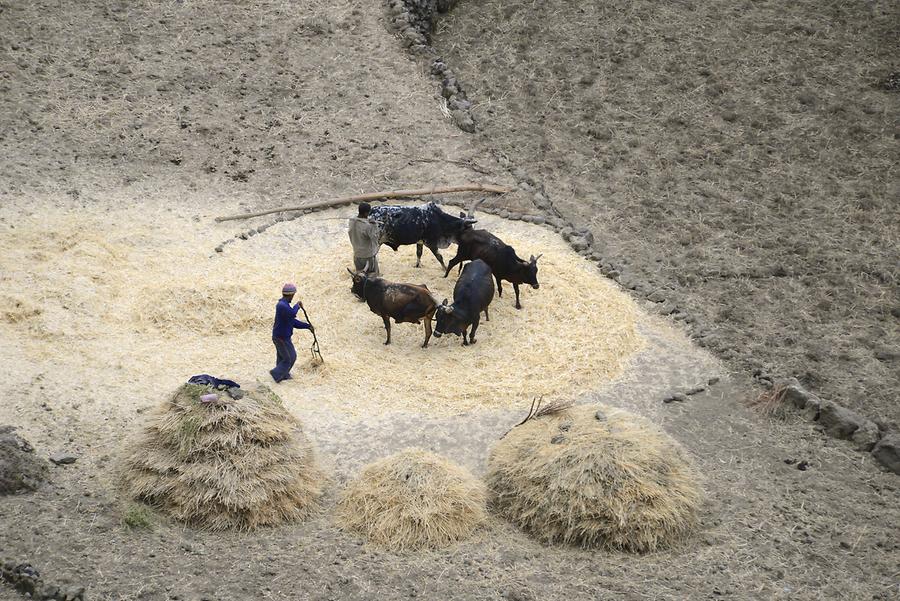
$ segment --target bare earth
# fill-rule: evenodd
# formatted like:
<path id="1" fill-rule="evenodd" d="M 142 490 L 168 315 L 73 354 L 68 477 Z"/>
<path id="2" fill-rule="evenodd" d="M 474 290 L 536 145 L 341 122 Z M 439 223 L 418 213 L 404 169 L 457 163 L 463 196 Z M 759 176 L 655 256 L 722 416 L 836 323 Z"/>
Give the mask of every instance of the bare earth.
<path id="1" fill-rule="evenodd" d="M 0 556 L 33 563 L 48 581 L 82 583 L 93 600 L 287 599 L 894 599 L 900 596 L 900 481 L 845 443 L 827 438 L 801 420 L 769 421 L 742 404 L 759 392 L 746 379 L 753 364 L 801 374 L 816 391 L 871 415 L 897 421 L 898 366 L 872 355 L 897 345 L 897 282 L 896 145 L 897 95 L 868 86 L 888 64 L 890 23 L 898 23 L 896 7 L 870 5 L 871 13 L 830 4 L 827 18 L 814 9 L 718 3 L 702 10 L 680 3 L 652 16 L 649 6 L 548 2 L 496 19 L 501 4 L 464 2 L 437 40 L 481 102 L 483 134 L 464 135 L 445 118 L 424 64 L 406 55 L 388 29 L 381 6 L 351 0 L 345 3 L 87 2 L 73 4 L 0 2 L 0 232 L 4 241 L 0 285 L 0 373 L 5 391 L 0 423 L 16 425 L 42 457 L 63 449 L 80 455 L 75 465 L 51 468 L 52 481 L 36 493 L 0 498 Z M 436 450 L 481 475 L 490 443 L 520 418 L 530 398 L 449 411 L 402 402 L 380 405 L 352 395 L 316 404 L 304 384 L 325 376 L 302 369 L 278 391 L 307 428 L 332 479 L 321 512 L 305 524 L 244 534 L 191 531 L 156 515 L 151 529 L 127 529 L 122 520 L 130 506 L 116 487 L 116 460 L 147 409 L 163 400 L 182 379 L 215 361 L 263 382 L 268 368 L 268 305 L 253 313 L 267 280 L 303 279 L 303 258 L 331 225 L 317 212 L 214 252 L 215 245 L 267 219 L 216 224 L 214 216 L 382 189 L 477 180 L 514 184 L 493 156 L 496 148 L 545 182 L 560 213 L 592 229 L 606 250 L 647 282 L 654 281 L 713 328 L 712 354 L 690 343 L 678 324 L 632 308 L 639 345 L 624 352 L 622 367 L 577 401 L 607 402 L 648 416 L 686 447 L 704 476 L 707 497 L 698 534 L 678 548 L 643 556 L 543 546 L 496 518 L 472 540 L 447 550 L 412 554 L 386 553 L 336 529 L 330 517 L 336 496 L 361 465 L 410 444 Z M 578 59 L 595 67 L 633 64 L 632 81 L 610 72 L 583 85 L 581 71 L 557 75 L 581 91 L 558 94 L 535 78 L 534 90 L 522 91 L 514 69 L 551 58 L 508 55 L 501 34 L 518 36 L 519 18 L 536 53 L 547 32 L 573 43 L 606 39 L 623 60 Z M 607 109 L 623 125 L 599 134 L 595 159 L 585 158 L 584 136 L 561 130 L 558 119 L 587 98 L 616 98 Z M 695 138 L 696 105 L 730 98 L 736 119 L 715 124 L 737 129 L 703 155 Z M 829 77 L 796 63 L 800 88 L 771 82 L 791 62 L 779 50 L 826 55 L 837 64 Z M 524 316 L 504 307 L 479 345 L 554 297 L 550 285 L 523 297 Z M 473 53 L 493 57 L 493 67 L 458 50 L 464 35 L 476 36 L 480 26 L 501 29 Z M 701 54 L 723 62 L 706 68 L 721 80 L 722 92 L 710 96 L 690 59 Z M 565 33 L 572 6 L 591 13 L 583 22 L 610 28 L 609 35 Z M 377 318 L 356 311 L 364 350 L 381 351 Z M 722 380 L 684 403 L 662 404 L 664 395 L 709 381 Z M 631 56 L 642 45 L 673 44 L 665 59 L 684 71 L 665 73 L 659 52 Z M 513 224 L 508 235 L 553 243 L 551 231 Z M 384 259 L 397 273 L 412 262 L 408 249 Z M 431 283 L 441 278 L 436 262 L 426 256 L 420 278 Z M 506 206 L 530 208 L 530 196 L 517 191 L 502 199 Z M 560 107 L 537 123 L 533 106 L 512 106 L 512 101 Z M 727 63 L 737 39 L 747 46 L 738 69 Z M 398 344 L 416 341 L 421 331 L 398 326 Z M 347 282 L 336 280 L 330 297 L 345 303 Z M 443 339 L 434 357 L 465 348 Z M 812 102 L 785 103 L 810 87 Z M 497 81 L 492 69 L 509 70 L 510 82 Z M 308 289 L 310 306 L 330 300 Z M 0 600 L 22 598 L 3 584 Z M 753 64 L 772 59 L 769 76 Z M 805 472 L 784 460 L 810 461 Z M 721 46 L 690 48 L 700 38 Z M 543 149 L 537 132 L 553 132 Z M 783 271 L 746 275 L 771 265 Z"/>

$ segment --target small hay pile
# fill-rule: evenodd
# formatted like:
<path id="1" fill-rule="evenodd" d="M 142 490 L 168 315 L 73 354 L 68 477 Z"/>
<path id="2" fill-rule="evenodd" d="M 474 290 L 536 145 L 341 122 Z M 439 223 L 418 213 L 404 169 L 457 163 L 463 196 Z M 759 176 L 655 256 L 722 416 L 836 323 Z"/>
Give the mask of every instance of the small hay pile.
<path id="1" fill-rule="evenodd" d="M 435 454 L 418 449 L 407 449 L 366 466 L 358 479 L 349 485 L 339 501 L 336 520 L 344 529 L 359 533 L 375 544 L 397 550 L 443 547 L 467 537 L 486 520 L 486 493 L 482 483 L 464 469 Z"/>
<path id="2" fill-rule="evenodd" d="M 279 398 L 263 385 L 236 401 L 221 393 L 219 402 L 202 404 L 199 397 L 214 391 L 206 386 L 186 384 L 161 408 L 126 458 L 124 480 L 127 491 L 133 498 L 141 500 L 190 525 L 212 530 L 235 529 L 246 530 L 305 518 L 317 505 L 324 479 L 316 464 L 311 444 L 302 432 L 300 423 L 285 410 Z"/>
<path id="3" fill-rule="evenodd" d="M 489 459 L 487 481 L 494 504 L 501 514 L 545 542 L 557 542 L 646 553 L 670 545 L 690 534 L 697 522 L 696 514 L 702 498 L 697 476 L 679 445 L 645 419 L 615 408 L 601 405 L 575 407 L 535 417 L 514 428 L 494 446 Z"/>

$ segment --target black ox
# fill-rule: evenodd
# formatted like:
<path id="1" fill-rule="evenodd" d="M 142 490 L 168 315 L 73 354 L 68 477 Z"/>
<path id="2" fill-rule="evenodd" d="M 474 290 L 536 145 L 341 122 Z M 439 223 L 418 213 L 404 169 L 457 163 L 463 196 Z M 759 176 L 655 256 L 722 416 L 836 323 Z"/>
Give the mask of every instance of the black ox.
<path id="1" fill-rule="evenodd" d="M 455 286 L 453 295 L 454 301 L 450 306 L 446 298 L 437 309 L 434 336 L 440 338 L 444 333 L 462 336 L 464 346 L 476 342 L 475 336 L 480 322 L 480 312 L 485 312 L 485 318 L 489 321 L 488 307 L 494 296 L 494 283 L 491 276 L 491 270 L 485 262 L 476 259 L 465 266 Z"/>
<path id="2" fill-rule="evenodd" d="M 531 256 L 528 262 L 518 257 L 513 247 L 506 244 L 496 236 L 484 230 L 478 230 L 470 228 L 462 233 L 458 240 L 457 254 L 451 260 L 445 271 L 445 278 L 454 266 L 463 262 L 480 259 L 489 266 L 496 280 L 498 295 L 502 297 L 502 289 L 501 280 L 505 280 L 513 284 L 516 299 L 515 306 L 521 310 L 519 284 L 527 284 L 536 289 L 540 288 L 537 279 L 537 260 L 543 255 Z"/>
<path id="3" fill-rule="evenodd" d="M 461 233 L 470 228 L 477 221 L 470 217 L 456 217 L 443 212 L 433 201 L 425 205 L 412 207 L 388 205 L 375 206 L 371 209 L 370 218 L 381 226 L 381 242 L 397 251 L 399 246 L 417 244 L 417 259 L 415 267 L 419 267 L 423 250 L 426 245 L 444 268 L 445 263 L 438 249 L 446 248 L 452 243 L 457 243 Z"/>

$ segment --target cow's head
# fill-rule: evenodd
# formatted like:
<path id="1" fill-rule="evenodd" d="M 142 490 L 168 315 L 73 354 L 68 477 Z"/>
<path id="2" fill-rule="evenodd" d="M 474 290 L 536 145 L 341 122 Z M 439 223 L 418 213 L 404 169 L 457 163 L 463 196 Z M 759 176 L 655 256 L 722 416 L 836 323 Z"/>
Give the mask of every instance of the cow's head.
<path id="1" fill-rule="evenodd" d="M 356 273 L 347 268 L 348 273 L 351 275 L 352 281 L 351 292 L 361 300 L 365 299 L 364 295 L 366 283 L 367 283 L 368 277 L 365 273 L 358 272 Z"/>
<path id="2" fill-rule="evenodd" d="M 472 213 L 467 214 L 461 211 L 458 217 L 445 213 L 437 205 L 430 203 L 428 208 L 431 211 L 440 227 L 441 234 L 444 239 L 451 242 L 458 242 L 458 238 L 461 232 L 472 227 L 478 221 L 472 215 Z"/>
<path id="3" fill-rule="evenodd" d="M 532 254 L 528 262 L 523 261 L 520 265 L 522 270 L 522 277 L 523 283 L 530 285 L 534 289 L 539 289 L 539 284 L 537 278 L 537 262 L 543 254 L 540 254 L 536 257 Z"/>
<path id="4" fill-rule="evenodd" d="M 463 334 L 465 330 L 470 324 L 466 318 L 452 305 L 448 305 L 448 300 L 444 299 L 441 305 L 439 305 L 435 314 L 436 322 L 433 332 L 434 336 L 439 338 L 444 334 L 453 334 L 459 336 Z"/>

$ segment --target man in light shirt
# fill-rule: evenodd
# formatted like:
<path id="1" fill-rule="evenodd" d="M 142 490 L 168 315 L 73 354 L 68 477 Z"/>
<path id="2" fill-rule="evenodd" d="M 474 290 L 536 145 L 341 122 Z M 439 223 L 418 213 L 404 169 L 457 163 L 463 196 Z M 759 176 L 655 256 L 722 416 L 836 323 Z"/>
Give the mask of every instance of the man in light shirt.
<path id="1" fill-rule="evenodd" d="M 372 206 L 368 203 L 362 202 L 358 208 L 358 216 L 349 219 L 348 231 L 353 250 L 355 269 L 358 273 L 362 272 L 377 277 L 381 276 L 377 258 L 377 254 L 381 244 L 380 239 L 380 229 L 376 223 L 372 222 L 368 217 Z"/>

